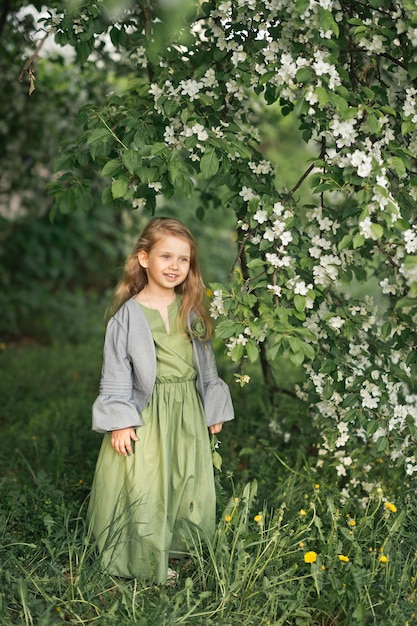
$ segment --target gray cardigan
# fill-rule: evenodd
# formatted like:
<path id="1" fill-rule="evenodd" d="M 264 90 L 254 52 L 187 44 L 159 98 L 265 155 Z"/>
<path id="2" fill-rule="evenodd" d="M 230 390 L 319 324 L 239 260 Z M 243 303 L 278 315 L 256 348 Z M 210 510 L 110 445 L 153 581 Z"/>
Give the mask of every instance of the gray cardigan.
<path id="1" fill-rule="evenodd" d="M 156 356 L 155 347 L 150 327 L 140 305 L 132 298 L 126 302 L 108 322 L 104 345 L 104 353 L 99 395 L 93 405 L 93 415 L 92 426 L 93 430 L 102 433 L 128 427 L 137 427 L 142 425 L 140 414 L 149 402 L 156 379 Z M 225 382 L 219 378 L 211 342 L 203 342 L 193 337 L 193 352 L 197 375 L 196 387 L 202 399 L 207 426 L 234 419 L 234 413 L 229 389 Z"/>

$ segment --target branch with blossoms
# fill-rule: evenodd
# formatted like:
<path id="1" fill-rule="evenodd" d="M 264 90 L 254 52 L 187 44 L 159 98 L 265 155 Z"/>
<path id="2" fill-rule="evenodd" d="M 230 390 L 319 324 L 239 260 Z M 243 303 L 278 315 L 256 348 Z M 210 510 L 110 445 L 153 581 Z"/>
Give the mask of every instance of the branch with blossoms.
<path id="1" fill-rule="evenodd" d="M 213 285 L 214 296 L 210 308 L 231 360 L 239 365 L 238 384 L 248 383 L 245 365 L 260 360 L 271 398 L 282 386 L 277 362 L 283 357 L 305 373 L 305 382 L 296 393 L 310 406 L 310 414 L 319 429 L 319 462 L 325 461 L 344 482 L 345 493 L 365 497 L 373 485 L 397 472 L 406 481 L 417 472 L 415 453 L 417 418 L 414 407 L 417 366 L 412 332 L 417 320 L 417 253 L 415 156 L 417 152 L 417 31 L 412 3 L 355 3 L 342 0 L 296 0 L 274 3 L 267 0 L 218 0 L 208 3 L 194 2 L 194 12 L 178 21 L 178 31 L 167 26 L 166 38 L 159 48 L 164 11 L 132 5 L 111 32 L 122 58 L 130 64 L 126 92 L 110 96 L 100 113 L 109 128 L 104 128 L 97 117 L 89 116 L 76 149 L 88 155 L 108 180 L 102 201 L 152 212 L 158 211 L 157 198 L 178 193 L 190 198 L 203 197 L 205 205 L 222 206 L 236 217 L 237 252 L 226 283 Z M 321 145 L 319 158 L 309 165 L 288 193 L 262 152 L 262 138 L 256 122 L 256 111 L 275 104 L 297 120 L 305 142 Z M 85 54 L 95 45 L 79 29 L 102 26 L 93 0 L 83 14 L 85 24 L 69 14 L 62 19 L 59 36 Z M 309 189 L 309 204 L 303 205 L 296 193 L 302 186 Z M 117 139 L 108 131 L 117 126 Z M 64 183 L 68 185 L 72 174 L 68 171 Z"/>

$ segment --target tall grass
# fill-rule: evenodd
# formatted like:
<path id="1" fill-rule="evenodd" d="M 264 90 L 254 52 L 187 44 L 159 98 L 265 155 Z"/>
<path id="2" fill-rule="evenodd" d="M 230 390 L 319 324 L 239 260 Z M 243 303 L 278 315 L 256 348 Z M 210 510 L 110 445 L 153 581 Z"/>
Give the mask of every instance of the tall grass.
<path id="1" fill-rule="evenodd" d="M 339 486 L 327 481 L 325 467 L 319 477 L 308 457 L 309 431 L 304 409 L 287 397 L 281 406 L 286 419 L 281 433 L 269 427 L 270 418 L 255 389 L 235 398 L 238 419 L 222 433 L 223 472 L 215 474 L 218 487 L 218 524 L 214 537 L 209 540 L 190 527 L 187 533 L 190 558 L 177 564 L 179 579 L 174 587 L 156 586 L 145 580 L 120 580 L 103 571 L 84 514 L 101 437 L 90 431 L 90 407 L 96 393 L 101 356 L 101 333 L 92 332 L 88 342 L 76 347 L 61 342 L 51 346 L 5 346 L 0 356 L 1 427 L 0 460 L 0 625 L 53 626 L 60 624 L 165 626 L 179 624 L 235 626 L 265 625 L 300 626 L 405 626 L 417 622 L 416 597 L 417 506 L 415 493 L 398 492 L 396 499 L 382 487 L 372 492 L 366 502 L 343 501 Z"/>

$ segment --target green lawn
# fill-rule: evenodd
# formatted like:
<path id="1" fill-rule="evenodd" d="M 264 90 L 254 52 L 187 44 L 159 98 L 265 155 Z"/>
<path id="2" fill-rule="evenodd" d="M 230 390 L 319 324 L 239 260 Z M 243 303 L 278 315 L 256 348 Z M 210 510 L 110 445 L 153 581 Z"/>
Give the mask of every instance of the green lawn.
<path id="1" fill-rule="evenodd" d="M 283 394 L 273 416 L 268 414 L 265 391 L 255 370 L 250 386 L 232 389 L 238 418 L 221 433 L 222 472 L 216 472 L 218 491 L 218 527 L 214 541 L 205 547 L 190 535 L 190 561 L 181 569 L 177 586 L 167 588 L 149 585 L 145 580 L 118 580 L 102 572 L 85 520 L 86 505 L 101 437 L 90 430 L 90 408 L 96 394 L 101 361 L 103 324 L 93 320 L 85 343 L 74 345 L 60 341 L 48 346 L 27 342 L 1 345 L 0 362 L 1 429 L 0 452 L 1 501 L 0 526 L 0 624 L 37 625 L 80 624 L 161 626 L 175 624 L 346 626 L 377 624 L 382 626 L 417 624 L 416 592 L 417 510 L 415 493 L 400 493 L 392 502 L 382 488 L 373 492 L 367 504 L 341 500 L 340 486 L 331 482 L 324 467 L 319 476 L 314 469 L 316 459 L 310 455 L 313 433 L 306 408 L 289 396 Z M 230 381 L 234 377 L 229 365 L 220 358 L 221 374 Z M 281 370 L 289 387 L 295 375 L 284 361 Z"/>

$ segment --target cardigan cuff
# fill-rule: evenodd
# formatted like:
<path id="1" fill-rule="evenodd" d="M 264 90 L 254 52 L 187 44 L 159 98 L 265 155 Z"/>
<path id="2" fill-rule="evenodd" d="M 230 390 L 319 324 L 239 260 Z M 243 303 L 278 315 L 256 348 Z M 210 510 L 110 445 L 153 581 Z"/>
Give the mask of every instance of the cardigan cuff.
<path id="1" fill-rule="evenodd" d="M 135 428 L 142 425 L 140 415 L 135 405 L 133 400 L 127 397 L 110 395 L 100 394 L 95 401 L 93 405 L 92 416 L 92 429 L 100 433 L 104 433 L 119 429 L 131 427 Z"/>

